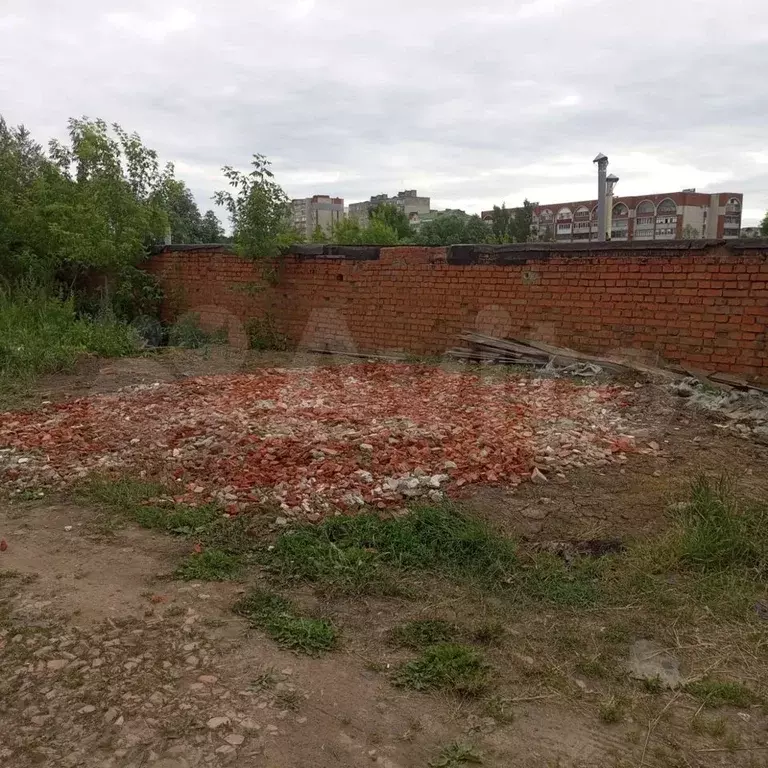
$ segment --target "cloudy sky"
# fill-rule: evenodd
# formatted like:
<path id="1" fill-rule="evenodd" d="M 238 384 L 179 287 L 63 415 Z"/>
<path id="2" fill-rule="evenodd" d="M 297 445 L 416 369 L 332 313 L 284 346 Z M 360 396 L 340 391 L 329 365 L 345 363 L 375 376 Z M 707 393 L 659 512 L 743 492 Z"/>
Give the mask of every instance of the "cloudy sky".
<path id="1" fill-rule="evenodd" d="M 744 225 L 756 223 L 768 207 L 768 10 L 765 0 L 483 0 L 150 0 L 0 0 L 0 111 L 9 123 L 25 123 L 39 140 L 63 135 L 68 116 L 102 117 L 137 132 L 175 166 L 205 208 L 221 183 L 220 165 L 246 166 L 251 153 L 260 152 L 272 159 L 278 180 L 292 198 L 327 192 L 352 202 L 411 187 L 431 196 L 434 207 L 459 207 L 475 213 L 496 203 L 518 204 L 525 196 L 543 203 L 594 197 L 595 178 L 591 160 L 600 151 L 610 156 L 610 170 L 621 178 L 616 194 L 663 192 L 688 188 L 745 193 Z"/>

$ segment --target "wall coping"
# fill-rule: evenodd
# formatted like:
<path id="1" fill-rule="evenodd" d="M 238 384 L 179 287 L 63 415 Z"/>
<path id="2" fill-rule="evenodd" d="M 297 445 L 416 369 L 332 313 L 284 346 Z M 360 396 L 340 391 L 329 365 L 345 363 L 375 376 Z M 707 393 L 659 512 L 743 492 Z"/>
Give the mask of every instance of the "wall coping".
<path id="1" fill-rule="evenodd" d="M 348 246 L 329 244 L 296 244 L 287 247 L 282 253 L 302 259 L 370 261 L 380 260 L 381 250 L 412 249 L 445 253 L 445 263 L 459 265 L 484 264 L 522 264 L 533 261 L 541 261 L 556 257 L 581 257 L 594 255 L 615 256 L 635 255 L 644 258 L 683 256 L 692 251 L 724 250 L 728 253 L 756 252 L 768 258 L 768 239 L 750 239 L 731 240 L 676 240 L 640 242 L 636 241 L 578 242 L 562 243 L 550 242 L 495 245 L 483 244 L 459 244 L 446 247 L 405 245 L 393 246 Z M 237 255 L 230 245 L 216 243 L 212 244 L 180 244 L 159 246 L 152 249 L 152 255 L 166 253 L 193 252 L 219 253 Z"/>

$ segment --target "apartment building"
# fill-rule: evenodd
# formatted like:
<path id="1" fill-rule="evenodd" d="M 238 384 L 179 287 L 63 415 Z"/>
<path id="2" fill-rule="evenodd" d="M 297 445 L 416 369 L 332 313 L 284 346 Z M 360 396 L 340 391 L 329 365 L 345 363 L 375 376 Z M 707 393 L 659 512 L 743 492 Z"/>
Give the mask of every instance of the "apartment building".
<path id="1" fill-rule="evenodd" d="M 718 239 L 739 238 L 744 194 L 738 193 L 697 193 L 694 188 L 679 192 L 610 198 L 608 225 L 611 240 L 628 241 L 683 239 Z M 535 206 L 531 233 L 541 240 L 572 242 L 598 239 L 597 200 L 588 200 Z"/>
<path id="2" fill-rule="evenodd" d="M 356 219 L 362 223 L 367 221 L 370 210 L 383 203 L 394 205 L 404 212 L 410 220 L 417 220 L 422 216 L 430 213 L 431 201 L 429 197 L 419 196 L 416 190 L 406 190 L 397 193 L 394 197 L 383 194 L 373 196 L 367 201 L 350 204 L 348 214 L 350 219 Z"/>
<path id="3" fill-rule="evenodd" d="M 339 222 L 344 216 L 344 198 L 332 197 L 325 195 L 315 195 L 308 198 L 291 200 L 291 217 L 293 227 L 309 239 L 318 226 L 329 235 L 333 226 Z"/>

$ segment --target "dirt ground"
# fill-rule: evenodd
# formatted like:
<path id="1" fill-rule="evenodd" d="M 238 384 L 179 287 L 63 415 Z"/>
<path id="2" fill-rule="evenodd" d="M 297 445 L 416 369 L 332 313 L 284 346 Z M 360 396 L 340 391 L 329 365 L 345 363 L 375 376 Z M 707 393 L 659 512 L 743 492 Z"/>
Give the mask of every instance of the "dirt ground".
<path id="1" fill-rule="evenodd" d="M 113 768 L 187 768 L 224 765 L 300 768 L 459 766 L 442 752 L 450 744 L 468 744 L 483 766 L 759 766 L 768 762 L 768 718 L 764 707 L 726 708 L 709 730 L 690 727 L 702 708 L 677 696 L 644 699 L 622 722 L 606 723 L 597 714 L 610 691 L 548 655 L 548 641 L 561 647 L 567 622 L 556 609 L 525 617 L 499 611 L 493 600 L 472 602 L 460 588 L 424 579 L 422 598 L 328 598 L 301 587 L 292 596 L 310 611 L 321 606 L 347 638 L 339 650 L 319 659 L 287 653 L 232 613 L 232 604 L 251 584 L 179 582 L 168 576 L 189 543 L 129 526 L 108 533 L 98 527 L 99 508 L 62 499 L 0 501 L 0 535 L 9 543 L 0 560 L 0 765 Z M 765 498 L 768 488 L 768 448 L 728 434 L 659 387 L 643 384 L 633 408 L 648 430 L 639 437 L 660 443 L 653 455 L 632 455 L 624 466 L 577 470 L 543 485 L 525 484 L 513 493 L 478 487 L 464 494 L 467 507 L 503 532 L 530 541 L 644 536 L 665 528 L 667 507 L 698 473 L 728 473 L 747 495 Z M 391 627 L 407 619 L 434 616 L 474 625 L 503 615 L 508 643 L 488 652 L 504 680 L 504 715 L 482 703 L 400 689 L 391 685 L 390 672 L 405 656 L 386 640 Z M 89 361 L 75 374 L 43 380 L 28 402 L 113 391 L 120 387 L 242 367 L 244 360 L 188 355 L 170 360 Z M 271 355 L 246 365 L 301 364 L 292 356 Z M 622 653 L 643 633 L 629 620 Z M 677 637 L 674 626 L 654 629 L 659 638 Z M 686 638 L 671 645 L 686 660 Z M 593 632 L 604 632 L 600 615 Z"/>

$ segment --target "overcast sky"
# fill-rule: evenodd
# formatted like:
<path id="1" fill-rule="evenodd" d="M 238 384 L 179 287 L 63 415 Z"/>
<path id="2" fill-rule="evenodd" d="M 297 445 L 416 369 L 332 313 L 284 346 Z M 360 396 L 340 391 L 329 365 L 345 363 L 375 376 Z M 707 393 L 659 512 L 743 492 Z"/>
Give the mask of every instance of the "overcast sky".
<path id="1" fill-rule="evenodd" d="M 496 203 L 519 204 L 525 196 L 543 203 L 595 197 L 593 158 L 600 151 L 610 157 L 610 171 L 619 176 L 618 196 L 687 189 L 745 193 L 744 225 L 756 223 L 768 207 L 768 3 L 764 0 L 437 0 L 167 0 L 0 0 L 0 112 L 10 124 L 25 123 L 40 141 L 64 134 L 68 116 L 101 117 L 135 131 L 185 178 L 203 208 L 212 207 L 209 196 L 223 184 L 219 170 L 224 163 L 244 167 L 255 151 L 272 159 L 277 178 L 291 198 L 321 193 L 343 196 L 348 203 L 412 187 L 432 197 L 433 207 L 459 207 L 475 213 Z"/>

